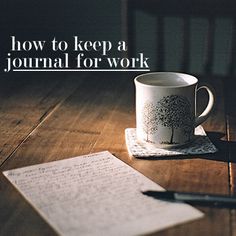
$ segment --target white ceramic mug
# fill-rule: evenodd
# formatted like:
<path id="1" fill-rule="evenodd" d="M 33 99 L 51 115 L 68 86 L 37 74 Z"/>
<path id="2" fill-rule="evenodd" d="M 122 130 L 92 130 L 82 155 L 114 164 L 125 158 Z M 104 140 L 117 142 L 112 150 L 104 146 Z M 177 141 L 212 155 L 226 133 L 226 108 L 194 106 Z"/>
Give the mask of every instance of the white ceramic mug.
<path id="1" fill-rule="evenodd" d="M 152 144 L 162 148 L 170 148 L 186 144 L 192 141 L 194 136 L 194 129 L 208 118 L 209 115 L 214 103 L 214 95 L 210 88 L 204 85 L 205 86 L 197 87 L 198 79 L 191 75 L 181 73 L 167 72 L 155 72 L 153 73 L 149 73 L 137 76 L 134 81 L 136 88 L 136 123 L 137 137 L 139 141 Z M 198 90 L 205 88 L 209 95 L 209 99 L 207 107 L 200 116 L 196 117 L 196 95 Z"/>

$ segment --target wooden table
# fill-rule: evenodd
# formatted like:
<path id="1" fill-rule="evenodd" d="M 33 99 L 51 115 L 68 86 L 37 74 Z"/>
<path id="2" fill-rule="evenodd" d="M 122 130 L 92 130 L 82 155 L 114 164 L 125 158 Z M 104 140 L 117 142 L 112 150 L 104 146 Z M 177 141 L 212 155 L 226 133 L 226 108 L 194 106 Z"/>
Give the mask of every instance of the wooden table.
<path id="1" fill-rule="evenodd" d="M 203 125 L 209 136 L 219 149 L 218 153 L 211 155 L 186 156 L 182 158 L 174 158 L 151 160 L 140 160 L 130 157 L 127 152 L 124 136 L 124 129 L 130 127 L 135 127 L 134 90 L 133 78 L 135 74 L 119 73 L 48 73 L 41 72 L 37 73 L 20 73 L 2 74 L 0 78 L 0 157 L 1 171 L 20 167 L 62 159 L 98 151 L 107 150 L 165 188 L 171 190 L 202 192 L 225 194 L 235 194 L 236 170 L 235 160 L 236 156 L 236 131 L 235 112 L 236 96 L 234 83 L 218 78 L 207 78 L 215 88 L 217 95 L 217 104 L 211 117 Z M 0 235 L 55 235 L 54 231 L 45 222 L 14 188 L 1 173 L 0 178 Z M 222 209 L 206 207 L 199 207 L 205 214 L 204 218 L 159 232 L 154 235 L 226 235 L 236 235 L 236 213 L 234 209 Z M 203 104 L 206 99 L 204 94 L 200 96 Z"/>

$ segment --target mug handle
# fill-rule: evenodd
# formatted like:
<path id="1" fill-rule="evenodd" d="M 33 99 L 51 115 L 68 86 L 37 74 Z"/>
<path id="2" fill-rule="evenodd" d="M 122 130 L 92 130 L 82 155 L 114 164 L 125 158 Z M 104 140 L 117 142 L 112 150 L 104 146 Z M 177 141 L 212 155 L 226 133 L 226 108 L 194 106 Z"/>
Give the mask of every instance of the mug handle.
<path id="1" fill-rule="evenodd" d="M 202 123 L 209 117 L 210 113 L 212 110 L 214 103 L 214 95 L 213 90 L 212 90 L 208 87 L 205 85 L 204 85 L 197 88 L 197 92 L 201 89 L 206 89 L 206 92 L 207 90 L 209 96 L 209 100 L 207 106 L 203 112 L 197 117 L 195 119 L 195 127 L 196 127 Z"/>

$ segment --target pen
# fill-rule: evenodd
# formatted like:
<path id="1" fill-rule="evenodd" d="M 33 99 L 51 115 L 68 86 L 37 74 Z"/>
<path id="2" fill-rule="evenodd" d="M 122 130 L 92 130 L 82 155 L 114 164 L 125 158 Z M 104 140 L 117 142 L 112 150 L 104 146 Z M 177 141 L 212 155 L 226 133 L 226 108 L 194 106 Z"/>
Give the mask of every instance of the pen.
<path id="1" fill-rule="evenodd" d="M 222 207 L 230 207 L 235 208 L 236 206 L 236 196 L 220 195 L 209 194 L 195 193 L 182 192 L 166 191 L 153 191 L 149 190 L 151 191 L 146 191 L 142 192 L 143 194 L 148 196 L 151 197 L 162 200 L 177 201 L 182 201 L 195 204 L 208 206 L 209 205 L 217 206 Z"/>

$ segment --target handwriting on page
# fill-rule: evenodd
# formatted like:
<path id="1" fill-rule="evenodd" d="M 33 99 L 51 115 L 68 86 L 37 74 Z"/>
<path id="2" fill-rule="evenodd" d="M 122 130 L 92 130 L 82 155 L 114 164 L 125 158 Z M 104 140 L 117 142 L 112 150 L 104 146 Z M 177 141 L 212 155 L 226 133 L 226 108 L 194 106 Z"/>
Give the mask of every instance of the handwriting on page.
<path id="1" fill-rule="evenodd" d="M 42 164 L 3 172 L 7 177 L 44 218 L 50 223 L 59 234 L 64 235 L 133 235 L 160 229 L 171 225 L 202 216 L 200 212 L 193 208 L 185 204 L 169 203 L 152 199 L 141 194 L 141 190 L 150 189 L 157 190 L 161 190 L 162 188 L 112 155 L 108 151 L 44 164 Z"/>

